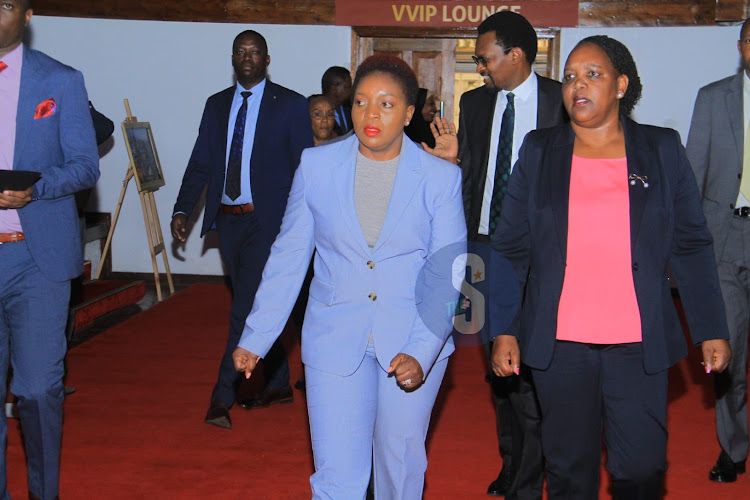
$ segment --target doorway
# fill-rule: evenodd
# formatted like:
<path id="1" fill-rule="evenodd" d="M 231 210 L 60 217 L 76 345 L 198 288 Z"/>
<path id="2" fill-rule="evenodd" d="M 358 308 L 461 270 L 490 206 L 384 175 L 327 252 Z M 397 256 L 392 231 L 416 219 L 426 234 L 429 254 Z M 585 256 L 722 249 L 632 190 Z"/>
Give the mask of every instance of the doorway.
<path id="1" fill-rule="evenodd" d="M 379 53 L 387 53 L 400 57 L 408 63 L 416 73 L 420 87 L 435 93 L 441 104 L 440 109 L 443 116 L 458 124 L 459 105 L 460 97 L 464 92 L 483 85 L 482 77 L 476 72 L 476 66 L 470 57 L 474 54 L 476 29 L 459 29 L 451 31 L 396 30 L 392 28 L 353 28 L 352 61 L 354 69 L 368 56 Z M 558 29 L 537 29 L 538 49 L 533 69 L 539 75 L 558 80 L 560 33 Z"/>

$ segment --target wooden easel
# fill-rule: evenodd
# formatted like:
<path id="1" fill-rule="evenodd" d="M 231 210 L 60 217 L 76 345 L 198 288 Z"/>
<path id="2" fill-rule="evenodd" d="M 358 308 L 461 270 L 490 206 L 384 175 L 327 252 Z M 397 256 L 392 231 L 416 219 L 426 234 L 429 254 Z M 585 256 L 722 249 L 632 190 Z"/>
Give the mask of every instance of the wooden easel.
<path id="1" fill-rule="evenodd" d="M 148 240 L 154 275 L 158 301 L 162 300 L 160 277 L 156 256 L 160 253 L 162 254 L 170 295 L 174 294 L 174 287 L 167 256 L 163 237 L 154 196 L 154 190 L 139 190 L 139 193 Z M 104 261 L 108 253 L 119 216 L 129 181 L 136 175 L 135 166 L 131 158 L 128 166 L 112 223 L 105 244 L 95 279 L 99 279 L 103 268 Z M 136 122 L 137 118 L 132 115 L 128 99 L 123 99 L 127 114 L 125 122 Z"/>

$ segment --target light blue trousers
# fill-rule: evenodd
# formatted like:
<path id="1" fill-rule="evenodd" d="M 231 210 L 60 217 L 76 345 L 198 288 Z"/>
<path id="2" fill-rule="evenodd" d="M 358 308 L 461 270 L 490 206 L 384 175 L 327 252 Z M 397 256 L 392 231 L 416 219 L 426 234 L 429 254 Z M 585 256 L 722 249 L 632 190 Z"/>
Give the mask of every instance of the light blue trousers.
<path id="1" fill-rule="evenodd" d="M 412 392 L 407 392 L 397 385 L 395 377 L 390 377 L 378 363 L 370 344 L 361 364 L 353 374 L 344 377 L 306 367 L 307 400 L 315 467 L 315 471 L 310 480 L 314 500 L 364 500 L 374 465 L 375 499 L 401 500 L 421 499 L 424 487 L 424 475 L 427 465 L 425 442 L 432 409 L 447 366 L 447 359 L 437 362 L 430 371 L 424 384 Z"/>

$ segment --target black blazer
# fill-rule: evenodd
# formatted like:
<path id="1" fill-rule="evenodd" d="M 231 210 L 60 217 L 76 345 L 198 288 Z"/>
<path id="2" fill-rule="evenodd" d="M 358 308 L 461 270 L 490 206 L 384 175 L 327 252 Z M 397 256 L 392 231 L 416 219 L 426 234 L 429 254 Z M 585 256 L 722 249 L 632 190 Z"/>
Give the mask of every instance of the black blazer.
<path id="1" fill-rule="evenodd" d="M 251 159 L 251 187 L 255 212 L 265 235 L 272 242 L 278 232 L 295 170 L 299 164 L 302 150 L 313 145 L 311 123 L 307 101 L 303 96 L 267 80 L 259 111 Z M 236 88 L 232 86 L 212 96 L 207 100 L 194 149 L 185 172 L 173 213 L 180 212 L 190 215 L 199 199 L 204 188 L 208 186 L 201 236 L 205 235 L 212 227 L 219 210 L 223 191 L 226 162 L 227 133 L 231 103 Z"/>
<path id="2" fill-rule="evenodd" d="M 463 189 L 464 209 L 467 219 L 468 233 L 470 239 L 477 234 L 481 212 L 483 194 L 486 180 L 487 166 L 491 140 L 498 140 L 491 137 L 493 116 L 498 92 L 484 86 L 464 93 L 461 98 L 458 135 L 460 164 L 463 176 Z M 551 127 L 562 123 L 568 117 L 563 109 L 561 83 L 537 75 L 538 83 L 537 128 Z"/>
<path id="3" fill-rule="evenodd" d="M 669 264 L 676 280 L 693 342 L 728 338 L 727 322 L 714 259 L 713 240 L 707 228 L 695 179 L 676 130 L 638 124 L 626 117 L 621 117 L 625 135 L 628 175 L 635 174 L 647 180 L 648 188 L 640 180 L 630 185 L 630 227 L 633 279 L 641 318 L 644 367 L 647 373 L 656 373 L 676 363 L 686 355 L 685 339 L 673 302 L 667 271 Z M 519 154 L 503 203 L 497 238 L 493 245 L 513 266 L 525 292 L 524 305 L 506 332 L 494 332 L 514 335 L 519 338 L 522 361 L 535 369 L 546 369 L 551 362 L 556 336 L 558 306 L 563 284 L 566 264 L 569 188 L 574 136 L 570 123 L 549 129 L 533 131 L 528 134 Z M 491 283 L 491 287 L 503 286 L 503 283 Z"/>

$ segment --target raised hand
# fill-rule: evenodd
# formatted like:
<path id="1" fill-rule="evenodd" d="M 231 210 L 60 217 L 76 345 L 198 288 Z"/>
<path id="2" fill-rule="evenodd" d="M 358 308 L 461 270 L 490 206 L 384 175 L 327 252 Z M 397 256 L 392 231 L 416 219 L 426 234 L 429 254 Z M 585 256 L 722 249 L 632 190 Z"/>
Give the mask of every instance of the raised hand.
<path id="1" fill-rule="evenodd" d="M 430 148 L 423 141 L 422 145 L 425 151 L 435 156 L 453 163 L 457 163 L 458 151 L 458 142 L 456 128 L 454 124 L 448 122 L 445 118 L 437 117 L 430 125 L 431 130 L 436 143 L 434 148 Z"/>

